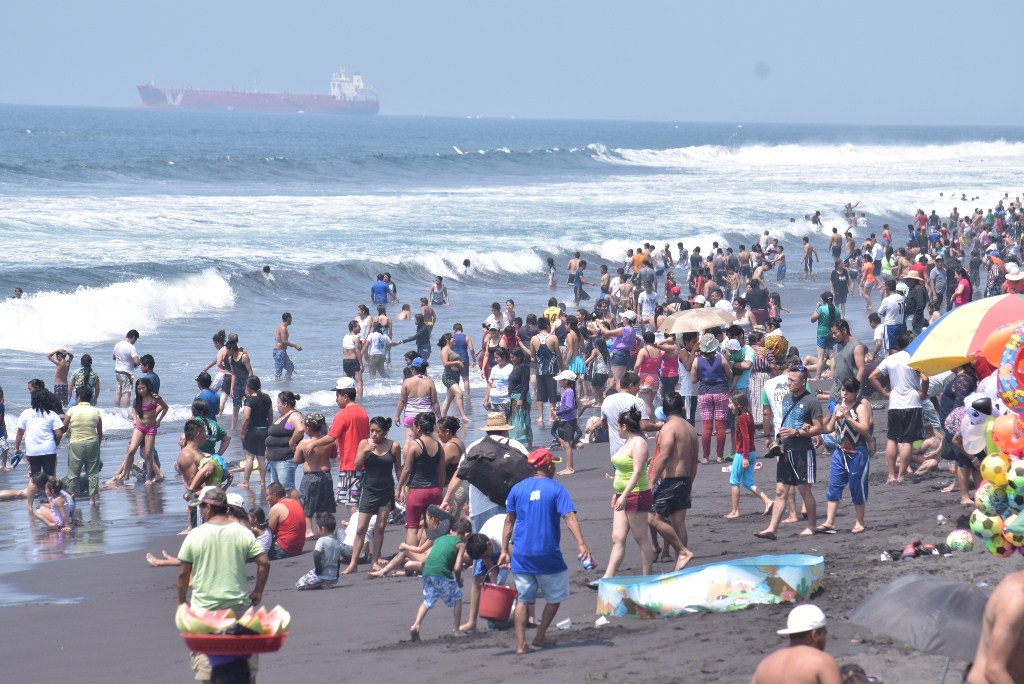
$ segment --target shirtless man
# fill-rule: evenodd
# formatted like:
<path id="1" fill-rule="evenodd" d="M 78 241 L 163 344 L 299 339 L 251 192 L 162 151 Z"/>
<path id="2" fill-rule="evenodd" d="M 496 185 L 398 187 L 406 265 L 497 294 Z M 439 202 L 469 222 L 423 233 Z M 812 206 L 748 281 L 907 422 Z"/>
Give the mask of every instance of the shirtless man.
<path id="1" fill-rule="evenodd" d="M 696 430 L 682 417 L 686 400 L 677 393 L 664 397 L 663 404 L 666 420 L 658 435 L 656 450 L 649 477 L 652 482 L 659 482 L 653 496 L 652 508 L 648 516 L 649 525 L 653 531 L 661 535 L 676 552 L 675 570 L 682 569 L 693 557 L 693 553 L 687 548 L 688 536 L 685 524 L 685 515 L 691 504 L 690 493 L 697 466 L 698 444 Z"/>
<path id="2" fill-rule="evenodd" d="M 786 629 L 778 630 L 778 634 L 791 637 L 789 646 L 774 652 L 761 661 L 754 674 L 750 684 L 840 684 L 842 680 L 839 667 L 833 657 L 824 652 L 827 639 L 826 618 L 821 609 L 812 604 L 802 604 L 791 610 L 788 617 Z"/>
<path id="3" fill-rule="evenodd" d="M 184 442 L 177 458 L 175 469 L 181 476 L 185 490 L 186 501 L 193 498 L 193 493 L 199 490 L 193 490 L 192 486 L 195 481 L 202 455 L 200 448 L 205 439 L 205 431 L 200 421 L 186 421 L 185 429 Z M 187 534 L 196 524 L 196 508 L 190 506 L 188 512 L 188 522 L 186 528 L 178 534 L 182 535 Z"/>
<path id="4" fill-rule="evenodd" d="M 436 276 L 433 284 L 428 292 L 428 299 L 434 306 L 446 305 L 450 304 L 449 296 L 447 288 L 443 283 L 443 276 Z"/>
<path id="5" fill-rule="evenodd" d="M 839 233 L 838 228 L 833 227 L 829 242 L 829 248 L 833 260 L 837 260 L 841 258 L 841 253 L 843 240 L 841 235 Z"/>
<path id="6" fill-rule="evenodd" d="M 69 399 L 68 374 L 74 355 L 65 349 L 61 348 L 50 353 L 47 358 L 56 365 L 54 379 L 54 393 L 61 402 L 62 406 L 67 406 Z"/>
<path id="7" fill-rule="evenodd" d="M 420 298 L 421 310 L 421 314 L 425 325 L 432 327 L 436 321 L 437 318 L 436 313 L 432 306 L 429 302 L 427 298 Z"/>
<path id="8" fill-rule="evenodd" d="M 275 369 L 274 380 L 280 380 L 282 371 L 287 371 L 287 379 L 291 380 L 294 370 L 294 365 L 288 355 L 287 350 L 290 346 L 298 351 L 302 351 L 302 347 L 290 341 L 288 328 L 292 322 L 292 315 L 286 312 L 282 314 L 282 321 L 277 327 L 275 334 L 275 344 L 273 352 L 273 356 Z"/>
<path id="9" fill-rule="evenodd" d="M 306 519 L 306 539 L 314 538 L 313 518 L 320 512 L 335 512 L 336 508 L 333 495 L 333 482 L 331 474 L 331 459 L 338 456 L 337 446 L 334 439 L 322 444 L 317 444 L 318 440 L 326 434 L 324 415 L 313 412 L 304 419 L 305 433 L 309 439 L 305 439 L 296 446 L 294 458 L 294 462 L 303 466 L 302 489 L 300 496 Z M 323 504 L 327 504 L 323 510 L 313 510 Z"/>
<path id="10" fill-rule="evenodd" d="M 580 252 L 574 252 L 574 256 L 567 262 L 567 279 L 566 283 L 572 285 L 574 281 L 575 274 L 578 269 L 578 267 L 580 260 Z"/>
<path id="11" fill-rule="evenodd" d="M 1024 570 L 1005 575 L 988 600 L 982 621 L 980 639 L 973 664 L 965 680 L 970 684 L 1008 683 L 1024 681 Z"/>

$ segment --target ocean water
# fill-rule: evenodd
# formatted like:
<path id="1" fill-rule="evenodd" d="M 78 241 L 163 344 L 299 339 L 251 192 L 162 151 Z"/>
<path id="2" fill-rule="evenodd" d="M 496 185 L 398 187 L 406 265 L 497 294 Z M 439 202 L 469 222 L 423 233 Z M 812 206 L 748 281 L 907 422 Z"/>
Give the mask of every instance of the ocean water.
<path id="1" fill-rule="evenodd" d="M 434 274 L 446 276 L 454 306 L 439 312 L 439 331 L 460 320 L 473 333 L 493 302 L 513 297 L 521 314 L 542 309 L 548 297 L 544 263 L 553 256 L 561 273 L 571 252 L 581 250 L 596 275 L 597 264 L 619 265 L 627 248 L 645 242 L 710 246 L 713 239 L 737 246 L 768 230 L 791 249 L 790 275 L 783 301 L 797 312 L 809 307 L 822 284 L 798 282 L 797 244 L 807 234 L 822 249 L 826 236 L 803 218 L 820 209 L 826 230 L 843 226 L 842 205 L 857 201 L 874 231 L 886 221 L 900 230 L 918 208 L 946 215 L 956 205 L 962 214 L 1019 193 L 1014 184 L 1024 171 L 1024 129 L 806 126 L 461 119 L 179 113 L 154 111 L 0 106 L 0 295 L 24 288 L 24 299 L 0 299 L 0 383 L 5 390 L 8 430 L 28 400 L 24 382 L 35 376 L 52 383 L 52 368 L 44 354 L 58 347 L 92 355 L 105 387 L 99 403 L 113 438 L 126 436 L 131 425 L 126 412 L 112 407 L 111 347 L 130 327 L 141 331 L 139 351 L 155 355 L 164 398 L 173 406 L 157 446 L 172 455 L 177 425 L 187 417 L 196 373 L 214 357 L 210 336 L 219 329 L 238 332 L 258 375 L 269 378 L 274 328 L 285 310 L 293 314 L 292 338 L 305 349 L 291 354 L 299 373 L 289 385 L 267 382 L 266 390 L 288 387 L 304 395 L 299 408 L 334 410 L 332 384 L 341 372 L 341 337 L 378 271 L 391 271 L 403 301 L 414 302 L 426 293 Z M 182 522 L 168 486 L 159 506 L 116 492 L 105 495 L 103 530 L 140 511 L 148 518 L 143 530 L 171 531 Z M 364 403 L 372 414 L 394 415 L 398 381 L 367 382 Z M 789 336 L 812 346 L 813 331 L 805 324 Z M 124 444 L 113 442 L 105 459 L 111 471 Z M 0 487 L 20 487 L 18 476 L 0 474 Z M 412 334 L 412 323 L 396 323 L 396 337 Z M 28 534 L 28 521 L 17 515 L 14 532 Z"/>

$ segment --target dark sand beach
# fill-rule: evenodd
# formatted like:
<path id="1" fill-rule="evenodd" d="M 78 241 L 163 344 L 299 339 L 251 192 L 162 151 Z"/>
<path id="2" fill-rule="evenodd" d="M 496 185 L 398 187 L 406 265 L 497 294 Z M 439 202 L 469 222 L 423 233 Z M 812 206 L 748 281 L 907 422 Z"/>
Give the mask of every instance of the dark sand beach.
<path id="1" fill-rule="evenodd" d="M 604 444 L 587 446 L 577 457 L 577 474 L 565 480 L 576 503 L 584 533 L 600 568 L 586 573 L 577 565 L 571 535 L 563 532 L 563 549 L 569 561 L 573 594 L 560 610 L 557 619 L 572 618 L 572 629 L 551 631 L 560 643 L 553 649 L 516 657 L 513 632 L 489 631 L 458 640 L 450 636 L 451 612 L 437 607 L 425 621 L 422 643 L 412 644 L 407 634 L 422 592 L 419 578 L 366 579 L 365 574 L 343 578 L 335 590 L 302 593 L 293 589 L 295 581 L 312 566 L 311 543 L 301 557 L 273 562 L 264 601 L 268 607 L 281 603 L 293 614 L 292 631 L 282 651 L 262 658 L 259 682 L 335 681 L 349 678 L 441 682 L 477 680 L 465 670 L 485 665 L 488 679 L 546 682 L 747 682 L 761 656 L 785 643 L 774 632 L 784 624 L 789 605 L 762 606 L 724 614 L 697 614 L 662 620 L 613 619 L 608 626 L 594 627 L 596 594 L 584 585 L 599 574 L 610 549 L 609 483 L 603 476 L 609 448 Z M 851 535 L 852 506 L 841 505 L 837 534 L 798 538 L 799 525 L 783 525 L 778 542 L 758 540 L 752 534 L 763 527 L 760 504 L 748 494 L 741 502 L 742 518 L 732 521 L 720 517 L 728 511 L 728 477 L 718 465 L 700 466 L 688 527 L 694 565 L 768 553 L 811 553 L 825 557 L 823 589 L 813 600 L 829 615 L 829 651 L 842 663 L 855 662 L 887 682 L 937 681 L 943 658 L 921 655 L 849 623 L 848 613 L 879 586 L 908 573 L 926 573 L 995 585 L 1004 574 L 1018 568 L 1021 558 L 995 559 L 978 544 L 974 552 L 888 563 L 878 560 L 882 550 L 900 548 L 916 537 L 933 544 L 943 540 L 964 510 L 955 495 L 936 491 L 950 480 L 947 471 L 918 483 L 886 486 L 883 455 L 873 457 L 866 534 Z M 187 652 L 173 625 L 176 568 L 150 568 L 139 550 L 46 563 L 5 576 L 5 581 L 29 598 L 25 604 L 0 607 L 0 618 L 6 626 L 0 648 L 6 682 L 69 682 L 145 681 L 154 684 L 191 681 Z M 167 535 L 152 539 L 147 550 L 176 552 L 181 538 Z M 819 482 L 814 488 L 823 516 L 827 458 L 819 454 Z M 771 491 L 776 463 L 767 459 L 756 481 Z M 621 574 L 638 571 L 640 554 L 630 542 Z M 384 548 L 392 552 L 403 534 L 400 527 L 390 526 Z M 876 411 L 876 434 L 884 434 L 884 411 Z M 950 670 L 957 676 L 965 663 L 953 662 Z M 655 564 L 655 570 L 670 571 L 668 564 Z"/>

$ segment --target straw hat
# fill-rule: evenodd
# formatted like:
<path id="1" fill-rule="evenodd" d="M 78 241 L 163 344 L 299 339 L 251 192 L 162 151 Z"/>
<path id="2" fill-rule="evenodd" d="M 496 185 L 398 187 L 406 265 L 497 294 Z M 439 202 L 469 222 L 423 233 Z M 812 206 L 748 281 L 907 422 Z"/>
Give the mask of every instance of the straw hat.
<path id="1" fill-rule="evenodd" d="M 514 426 L 507 423 L 504 413 L 500 412 L 488 412 L 487 417 L 487 422 L 481 429 L 488 432 L 493 431 L 508 431 L 514 429 Z"/>
<path id="2" fill-rule="evenodd" d="M 914 279 L 920 281 L 924 281 L 921 275 L 918 271 L 914 270 L 909 270 L 903 279 Z"/>

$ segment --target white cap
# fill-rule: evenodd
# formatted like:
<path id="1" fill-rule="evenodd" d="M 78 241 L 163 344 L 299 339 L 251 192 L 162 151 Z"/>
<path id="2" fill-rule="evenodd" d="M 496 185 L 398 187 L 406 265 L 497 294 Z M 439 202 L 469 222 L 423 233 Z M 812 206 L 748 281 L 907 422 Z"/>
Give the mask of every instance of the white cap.
<path id="1" fill-rule="evenodd" d="M 784 629 L 776 630 L 778 634 L 783 636 L 803 633 L 826 627 L 826 616 L 820 608 L 812 604 L 804 604 L 795 607 L 790 612 L 787 619 L 787 627 Z"/>
<path id="2" fill-rule="evenodd" d="M 245 508 L 245 501 L 243 497 L 240 493 L 234 492 L 230 492 L 232 493 L 227 493 L 226 497 L 228 505 L 241 507 Z"/>
<path id="3" fill-rule="evenodd" d="M 570 370 L 564 370 L 555 376 L 554 380 L 559 381 L 564 380 L 572 382 L 576 381 L 577 377 L 576 373 Z"/>
<path id="4" fill-rule="evenodd" d="M 725 349 L 729 351 L 738 351 L 742 349 L 742 347 L 739 341 L 735 339 L 730 339 L 725 345 Z"/>
<path id="5" fill-rule="evenodd" d="M 696 295 L 690 303 L 704 306 L 707 302 L 706 298 L 702 295 Z"/>
<path id="6" fill-rule="evenodd" d="M 631 321 L 636 321 L 636 313 L 630 310 L 626 310 L 620 313 L 620 318 L 625 318 Z"/>
<path id="7" fill-rule="evenodd" d="M 354 379 L 345 376 L 338 379 L 334 391 L 352 389 L 356 389 L 356 384 Z"/>

